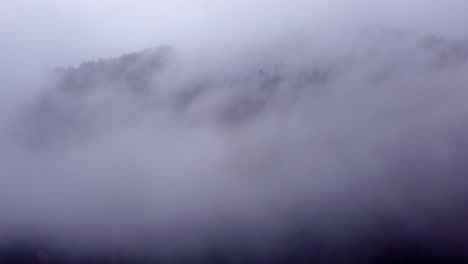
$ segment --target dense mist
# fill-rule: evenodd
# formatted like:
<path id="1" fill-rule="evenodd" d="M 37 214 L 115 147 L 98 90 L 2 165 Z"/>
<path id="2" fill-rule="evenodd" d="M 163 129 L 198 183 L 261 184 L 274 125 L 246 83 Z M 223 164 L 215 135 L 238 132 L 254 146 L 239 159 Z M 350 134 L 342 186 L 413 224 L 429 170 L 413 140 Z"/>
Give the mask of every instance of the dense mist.
<path id="1" fill-rule="evenodd" d="M 82 1 L 48 1 L 40 3 L 25 1 L 5 1 L 0 12 L 0 32 L 8 38 L 1 45 L 5 59 L 0 62 L 0 161 L 0 263 L 443 263 L 462 263 L 468 261 L 468 162 L 468 37 L 462 31 L 464 1 L 396 1 L 390 5 L 380 1 L 207 1 Z"/>

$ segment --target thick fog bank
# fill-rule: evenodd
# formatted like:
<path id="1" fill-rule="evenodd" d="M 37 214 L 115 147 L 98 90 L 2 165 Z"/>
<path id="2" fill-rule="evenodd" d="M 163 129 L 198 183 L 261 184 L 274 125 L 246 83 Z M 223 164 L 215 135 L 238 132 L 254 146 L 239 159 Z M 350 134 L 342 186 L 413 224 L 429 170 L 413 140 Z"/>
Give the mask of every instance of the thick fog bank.
<path id="1" fill-rule="evenodd" d="M 56 70 L 33 99 L 14 105 L 10 114 L 2 114 L 0 185 L 0 242 L 5 250 L 18 243 L 46 249 L 52 259 L 80 256 L 107 254 L 142 261 L 149 256 L 165 261 L 283 262 L 322 259 L 326 262 L 386 260 L 392 254 L 422 260 L 466 259 L 467 205 L 467 154 L 468 46 L 466 42 L 396 30 L 367 29 L 354 31 L 299 35 L 236 51 L 235 56 L 202 57 L 179 52 L 177 48 L 159 48 Z"/>
<path id="2" fill-rule="evenodd" d="M 311 263 L 463 263 L 467 262 L 468 119 L 468 36 L 465 31 L 467 2 L 463 0 L 399 1 L 367 0 L 167 0 L 112 0 L 54 1 L 4 0 L 0 5 L 0 239 L 0 263 Z"/>

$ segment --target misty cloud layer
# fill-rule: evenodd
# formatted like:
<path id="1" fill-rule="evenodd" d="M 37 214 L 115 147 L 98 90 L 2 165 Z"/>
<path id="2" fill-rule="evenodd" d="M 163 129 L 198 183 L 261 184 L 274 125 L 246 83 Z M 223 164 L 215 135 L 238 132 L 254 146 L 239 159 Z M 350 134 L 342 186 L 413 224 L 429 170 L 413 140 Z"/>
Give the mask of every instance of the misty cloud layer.
<path id="1" fill-rule="evenodd" d="M 269 262 L 313 248 L 319 252 L 341 252 L 346 260 L 357 249 L 366 251 L 360 261 L 373 260 L 372 246 L 386 239 L 423 241 L 431 251 L 445 242 L 442 252 L 450 252 L 467 245 L 468 136 L 468 89 L 468 46 L 459 24 L 447 20 L 461 18 L 459 11 L 465 4 L 460 1 L 435 1 L 422 12 L 424 1 L 397 2 L 385 12 L 381 1 L 291 1 L 216 2 L 199 0 L 186 5 L 180 1 L 139 1 L 134 8 L 126 1 L 116 1 L 114 12 L 138 18 L 133 24 L 116 15 L 106 18 L 112 5 L 105 1 L 97 3 L 87 1 L 71 15 L 75 2 L 68 4 L 51 1 L 41 4 L 24 1 L 9 2 L 1 15 L 11 19 L 16 26 L 6 31 L 11 40 L 23 39 L 31 33 L 39 45 L 7 43 L 2 48 L 15 50 L 0 64 L 2 83 L 0 125 L 0 249 L 15 240 L 46 244 L 51 248 L 90 250 L 124 248 L 130 252 L 155 255 L 163 259 L 203 258 L 214 251 L 236 263 L 244 261 Z M 29 31 L 34 21 L 52 10 L 57 15 L 41 22 L 48 31 L 41 37 Z M 39 5 L 45 13 L 28 9 L 31 15 L 22 26 L 14 16 L 21 7 Z M 118 26 L 107 26 L 107 19 L 128 26 L 115 38 L 100 33 L 119 34 Z M 61 43 L 54 33 L 79 34 Z M 165 18 L 150 20 L 159 3 Z M 73 25 L 56 26 L 54 22 L 62 20 Z M 83 15 L 97 19 L 90 23 Z M 159 26 L 145 26 L 152 21 Z M 75 64 L 88 58 L 92 61 Z M 119 54 L 147 49 L 142 52 Z"/>

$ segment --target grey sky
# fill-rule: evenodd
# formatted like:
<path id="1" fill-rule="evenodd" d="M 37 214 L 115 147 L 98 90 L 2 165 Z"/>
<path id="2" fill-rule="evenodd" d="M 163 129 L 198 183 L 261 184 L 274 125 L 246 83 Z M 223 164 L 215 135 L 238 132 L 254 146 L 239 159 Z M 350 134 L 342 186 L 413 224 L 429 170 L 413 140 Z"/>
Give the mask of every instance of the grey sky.
<path id="1" fill-rule="evenodd" d="M 467 4 L 462 0 L 434 0 L 430 1 L 416 0 L 403 1 L 363 0 L 346 1 L 342 0 L 268 0 L 238 1 L 193 0 L 189 1 L 175 0 L 104 0 L 98 1 L 86 0 L 82 1 L 74 0 L 67 1 L 51 0 L 36 1 L 30 0 L 3 0 L 0 9 L 0 32 L 4 41 L 0 44 L 8 59 L 15 58 L 20 60 L 47 66 L 78 63 L 82 60 L 92 59 L 101 56 L 108 56 L 142 49 L 163 43 L 184 43 L 216 38 L 217 41 L 231 36 L 258 34 L 262 32 L 277 33 L 291 26 L 300 26 L 318 24 L 322 27 L 350 24 L 387 24 L 391 26 L 409 26 L 426 30 L 456 34 L 463 34 L 464 17 Z"/>

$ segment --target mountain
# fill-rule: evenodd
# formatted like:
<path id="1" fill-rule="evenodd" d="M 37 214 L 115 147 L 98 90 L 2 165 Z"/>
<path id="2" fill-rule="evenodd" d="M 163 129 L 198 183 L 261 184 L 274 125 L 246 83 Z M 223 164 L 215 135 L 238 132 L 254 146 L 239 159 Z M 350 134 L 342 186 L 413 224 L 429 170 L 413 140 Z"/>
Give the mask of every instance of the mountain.
<path id="1" fill-rule="evenodd" d="M 29 229 L 50 239 L 35 243 L 41 236 L 29 240 L 24 251 L 0 251 L 0 261 L 26 255 L 57 262 L 182 263 L 467 263 L 466 249 L 467 198 L 468 112 L 468 42 L 390 29 L 351 32 L 329 32 L 280 39 L 249 48 L 209 50 L 179 50 L 175 47 L 163 47 L 54 70 L 44 88 L 44 92 L 21 116 L 12 130 L 11 155 L 23 154 L 22 161 L 10 183 L 20 186 L 17 196 L 35 197 L 18 201 L 14 213 Z M 28 231 L 18 231 L 21 238 L 28 237 Z M 32 206 L 37 214 L 27 214 Z M 23 253 L 35 251 L 36 257 Z"/>
<path id="2" fill-rule="evenodd" d="M 62 137 L 53 133 L 61 133 L 62 121 L 68 127 L 79 123 L 85 126 L 92 117 L 86 117 L 86 109 L 113 107 L 117 109 L 120 102 L 111 102 L 115 99 L 120 100 L 125 93 L 131 93 L 131 97 L 150 108 L 164 107 L 165 111 L 180 115 L 202 108 L 204 101 L 216 97 L 217 102 L 210 102 L 211 111 L 199 115 L 226 124 L 240 124 L 265 111 L 270 111 L 274 108 L 291 106 L 298 100 L 315 100 L 343 87 L 349 81 L 353 86 L 357 80 L 360 85 L 384 92 L 392 82 L 413 79 L 417 76 L 436 76 L 446 72 L 463 71 L 468 59 L 468 42 L 449 40 L 433 36 L 422 36 L 415 33 L 389 29 L 348 33 L 343 37 L 329 36 L 309 37 L 283 43 L 273 44 L 260 51 L 256 50 L 243 53 L 238 57 L 221 60 L 203 69 L 204 61 L 191 61 L 182 59 L 174 48 L 164 47 L 124 55 L 120 57 L 82 63 L 77 67 L 58 68 L 54 74 L 53 82 L 49 84 L 48 92 L 39 103 L 31 124 L 40 130 L 44 137 Z M 104 92 L 108 95 L 99 98 Z"/>

